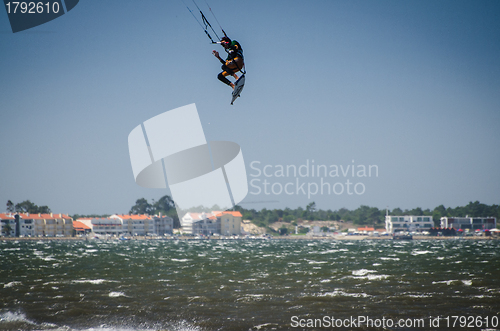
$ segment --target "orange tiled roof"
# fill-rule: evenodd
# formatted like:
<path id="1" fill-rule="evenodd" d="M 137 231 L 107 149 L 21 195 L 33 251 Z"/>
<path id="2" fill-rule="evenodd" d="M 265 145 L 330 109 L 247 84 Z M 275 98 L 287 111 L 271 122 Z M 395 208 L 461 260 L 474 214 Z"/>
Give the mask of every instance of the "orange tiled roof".
<path id="1" fill-rule="evenodd" d="M 78 221 L 73 221 L 73 226 L 75 230 L 80 231 L 86 230 L 90 230 L 92 229 L 83 223 Z"/>
<path id="2" fill-rule="evenodd" d="M 72 218 L 65 214 L 56 213 L 48 214 L 33 214 L 23 213 L 19 213 L 20 217 L 21 217 L 25 219 L 72 219 Z"/>
<path id="3" fill-rule="evenodd" d="M 2 213 L 1 215 L 0 213 L 0 218 L 4 219 L 13 218 L 14 218 L 15 214 L 19 214 L 20 218 L 25 219 L 70 219 L 72 218 L 67 215 L 63 214 L 52 214 L 38 214 L 18 213 L 12 213 L 6 214 L 8 213 Z"/>
<path id="4" fill-rule="evenodd" d="M 133 215 L 125 214 L 116 214 L 111 216 L 116 216 L 123 219 L 134 219 L 139 220 L 150 219 L 151 217 L 151 216 L 143 214 L 131 214 Z"/>
<path id="5" fill-rule="evenodd" d="M 242 214 L 238 211 L 226 211 L 222 213 L 225 214 L 229 214 L 235 217 L 242 217 Z"/>
<path id="6" fill-rule="evenodd" d="M 361 231 L 374 231 L 374 228 L 365 226 L 365 227 L 359 228 L 356 230 Z"/>
<path id="7" fill-rule="evenodd" d="M 202 216 L 203 213 L 200 213 L 190 212 L 188 213 L 190 217 L 194 220 L 201 220 L 203 219 Z M 205 217 L 208 218 L 212 217 L 210 215 L 212 214 L 208 213 L 205 213 Z"/>
<path id="8" fill-rule="evenodd" d="M 47 217 L 44 217 L 44 214 L 41 215 L 37 214 L 29 214 L 29 216 L 26 214 L 25 214 L 21 217 L 29 219 L 47 219 Z M 50 219 L 50 214 L 49 217 Z"/>

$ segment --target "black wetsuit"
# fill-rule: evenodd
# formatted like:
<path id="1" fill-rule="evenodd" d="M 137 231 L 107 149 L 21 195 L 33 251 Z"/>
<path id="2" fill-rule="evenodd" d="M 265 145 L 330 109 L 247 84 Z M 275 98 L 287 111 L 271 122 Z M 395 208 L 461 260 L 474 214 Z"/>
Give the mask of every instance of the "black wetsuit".
<path id="1" fill-rule="evenodd" d="M 237 41 L 233 40 L 230 45 L 227 49 L 228 55 L 225 61 L 221 59 L 222 66 L 223 72 L 219 73 L 218 78 L 219 80 L 228 85 L 232 84 L 225 76 L 231 75 L 243 69 L 244 64 L 243 51 L 241 45 Z"/>

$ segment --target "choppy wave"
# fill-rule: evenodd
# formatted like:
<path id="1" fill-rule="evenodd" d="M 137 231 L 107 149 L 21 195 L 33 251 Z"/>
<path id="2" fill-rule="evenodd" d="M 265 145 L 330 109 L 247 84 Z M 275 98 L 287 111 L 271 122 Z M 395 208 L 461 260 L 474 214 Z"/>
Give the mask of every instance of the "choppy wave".
<path id="1" fill-rule="evenodd" d="M 0 242 L 0 330 L 98 330 L 103 331 L 174 330 L 178 331 L 247 330 L 289 330 L 291 316 L 321 316 L 333 314 L 340 317 L 348 317 L 361 310 L 367 315 L 383 317 L 388 312 L 394 316 L 427 316 L 431 310 L 442 315 L 489 315 L 500 309 L 500 246 L 498 241 L 449 241 L 443 242 L 423 241 L 394 242 L 389 240 L 369 241 L 298 241 L 292 240 L 240 241 L 205 240 L 197 241 L 63 242 L 54 241 L 28 242 Z"/>

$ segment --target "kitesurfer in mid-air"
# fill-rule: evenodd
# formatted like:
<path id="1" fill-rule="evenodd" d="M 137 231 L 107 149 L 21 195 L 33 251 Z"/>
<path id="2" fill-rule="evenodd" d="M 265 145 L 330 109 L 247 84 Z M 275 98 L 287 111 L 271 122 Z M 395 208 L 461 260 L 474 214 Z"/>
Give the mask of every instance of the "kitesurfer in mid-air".
<path id="1" fill-rule="evenodd" d="M 244 65 L 243 52 L 240 44 L 236 41 L 229 38 L 226 36 L 221 39 L 221 44 L 224 48 L 228 54 L 228 55 L 225 61 L 221 58 L 216 50 L 213 50 L 212 54 L 222 63 L 221 67 L 223 71 L 218 75 L 218 79 L 224 83 L 230 86 L 234 89 L 235 85 L 225 77 L 231 74 L 237 81 L 238 79 L 236 72 L 243 70 Z"/>

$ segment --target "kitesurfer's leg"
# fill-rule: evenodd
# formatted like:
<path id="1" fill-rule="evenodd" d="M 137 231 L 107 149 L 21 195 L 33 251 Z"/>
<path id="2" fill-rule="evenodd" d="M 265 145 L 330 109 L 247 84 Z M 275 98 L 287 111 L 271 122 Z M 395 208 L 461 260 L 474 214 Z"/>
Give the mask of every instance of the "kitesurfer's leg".
<path id="1" fill-rule="evenodd" d="M 239 57 L 237 57 L 232 60 L 232 61 L 226 63 L 226 67 L 230 70 L 230 72 L 228 71 L 237 81 L 239 78 L 236 72 L 241 71 L 244 65 L 243 59 Z"/>
<path id="2" fill-rule="evenodd" d="M 234 90 L 234 84 L 227 79 L 226 76 L 230 75 L 229 74 L 228 72 L 224 71 L 220 73 L 219 72 L 218 78 L 219 80 L 227 85 L 232 87 Z"/>
<path id="3" fill-rule="evenodd" d="M 236 74 L 235 71 L 238 71 L 237 65 L 236 65 L 231 61 L 224 64 L 220 67 L 225 71 L 223 72 L 228 73 L 224 76 L 231 75 L 237 80 L 239 78 Z"/>

